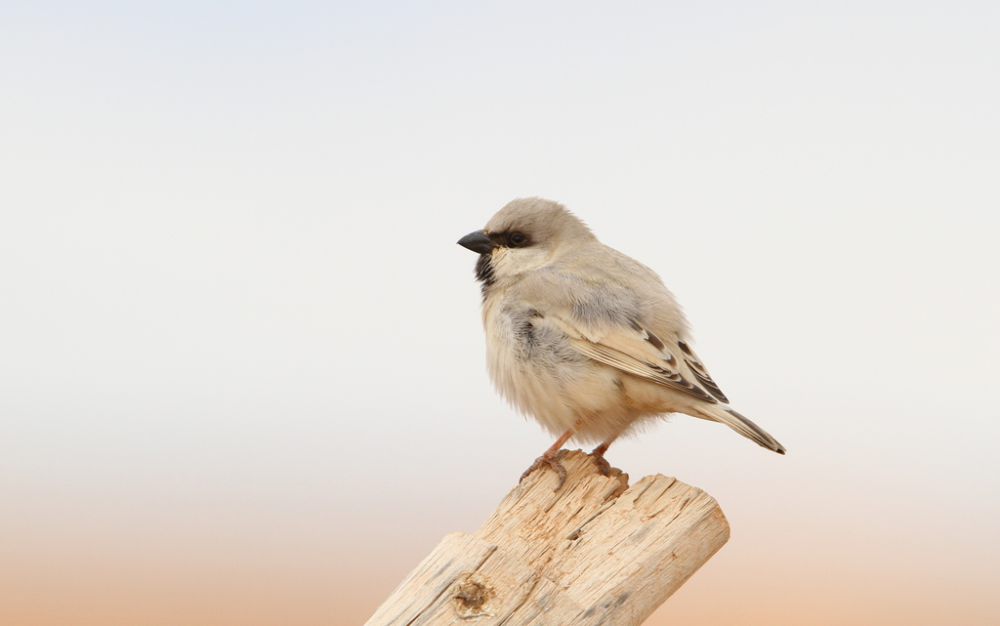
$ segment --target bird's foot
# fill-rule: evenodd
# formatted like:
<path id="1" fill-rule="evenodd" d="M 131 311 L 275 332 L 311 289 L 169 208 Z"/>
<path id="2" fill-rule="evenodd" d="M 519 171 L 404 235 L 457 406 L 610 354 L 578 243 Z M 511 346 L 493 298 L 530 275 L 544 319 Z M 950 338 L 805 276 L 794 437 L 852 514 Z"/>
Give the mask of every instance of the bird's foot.
<path id="1" fill-rule="evenodd" d="M 559 491 L 567 480 L 567 471 L 561 461 L 563 451 L 561 450 L 554 453 L 547 453 L 537 458 L 532 465 L 523 472 L 520 478 L 519 482 L 523 482 L 524 479 L 536 470 L 547 467 L 556 473 L 559 481 L 554 491 Z"/>
<path id="2" fill-rule="evenodd" d="M 603 457 L 603 452 L 597 448 L 588 455 L 594 463 L 599 473 L 606 477 L 610 476 L 612 472 L 612 467 L 608 461 Z"/>

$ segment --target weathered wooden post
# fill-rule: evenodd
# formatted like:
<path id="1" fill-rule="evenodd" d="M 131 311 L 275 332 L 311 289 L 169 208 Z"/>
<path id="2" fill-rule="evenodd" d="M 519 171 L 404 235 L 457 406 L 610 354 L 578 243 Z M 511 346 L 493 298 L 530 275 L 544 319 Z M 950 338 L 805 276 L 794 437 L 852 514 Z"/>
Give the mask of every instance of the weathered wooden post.
<path id="1" fill-rule="evenodd" d="M 487 625 L 639 625 L 729 539 L 729 525 L 715 500 L 703 491 L 662 475 L 647 476 L 629 488 L 627 475 L 613 469 L 608 477 L 598 472 L 592 460 L 581 451 L 564 452 L 563 461 L 569 475 L 561 490 L 553 492 L 558 480 L 552 471 L 536 471 L 510 492 L 491 517 L 475 534 L 455 533 L 447 535 L 407 577 L 367 622 L 368 626 L 468 624 Z"/>

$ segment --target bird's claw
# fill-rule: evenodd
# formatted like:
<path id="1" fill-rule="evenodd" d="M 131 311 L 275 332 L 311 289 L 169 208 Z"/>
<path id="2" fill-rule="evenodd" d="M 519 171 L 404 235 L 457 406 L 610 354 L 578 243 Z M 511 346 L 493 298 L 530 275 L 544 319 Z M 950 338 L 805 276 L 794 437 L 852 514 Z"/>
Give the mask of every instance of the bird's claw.
<path id="1" fill-rule="evenodd" d="M 554 491 L 559 491 L 567 480 L 567 471 L 561 461 L 562 451 L 552 455 L 547 454 L 537 458 L 532 465 L 523 472 L 520 478 L 519 482 L 523 482 L 524 479 L 536 470 L 542 468 L 547 467 L 556 473 L 558 478 L 558 483 Z"/>
<path id="2" fill-rule="evenodd" d="M 603 455 L 596 452 L 592 452 L 588 455 L 594 463 L 599 473 L 606 477 L 610 476 L 612 471 L 612 467 L 609 462 L 605 459 Z"/>

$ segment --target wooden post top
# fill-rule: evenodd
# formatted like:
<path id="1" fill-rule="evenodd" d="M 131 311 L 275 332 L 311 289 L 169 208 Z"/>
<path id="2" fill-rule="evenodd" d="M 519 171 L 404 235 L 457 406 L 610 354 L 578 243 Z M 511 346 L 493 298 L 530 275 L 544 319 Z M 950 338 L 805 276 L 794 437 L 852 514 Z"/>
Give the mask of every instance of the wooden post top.
<path id="1" fill-rule="evenodd" d="M 613 468 L 607 476 L 599 472 L 593 460 L 580 450 L 561 454 L 568 478 L 560 490 L 554 491 L 559 481 L 553 471 L 537 470 L 509 492 L 490 518 L 475 534 L 451 533 L 409 575 L 366 623 L 370 626 L 451 624 L 504 625 L 639 625 L 729 539 L 729 526 L 717 502 L 703 491 L 663 475 L 646 476 L 629 487 L 627 474 Z"/>

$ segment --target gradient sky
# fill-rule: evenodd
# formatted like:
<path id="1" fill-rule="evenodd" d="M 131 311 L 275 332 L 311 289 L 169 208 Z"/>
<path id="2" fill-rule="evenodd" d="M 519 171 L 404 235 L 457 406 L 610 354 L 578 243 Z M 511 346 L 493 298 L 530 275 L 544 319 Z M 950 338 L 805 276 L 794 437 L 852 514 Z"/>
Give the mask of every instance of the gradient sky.
<path id="1" fill-rule="evenodd" d="M 649 624 L 986 624 L 999 622 L 1000 412 L 993 400 L 1000 357 L 1000 176 L 1000 9 L 995 2 L 653 3 L 248 3 L 4 2 L 0 12 L 0 624 L 358 624 L 445 533 L 476 528 L 550 440 L 501 402 L 487 380 L 473 256 L 453 243 L 513 197 L 539 194 L 568 204 L 607 243 L 655 268 L 687 308 L 701 355 L 733 403 L 787 445 L 787 457 L 769 454 L 720 426 L 679 416 L 611 449 L 608 459 L 635 477 L 660 472 L 704 488 L 719 500 L 733 527 L 732 540 Z"/>

